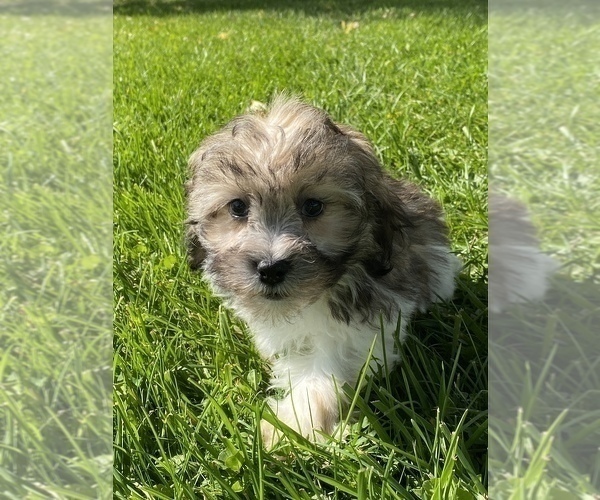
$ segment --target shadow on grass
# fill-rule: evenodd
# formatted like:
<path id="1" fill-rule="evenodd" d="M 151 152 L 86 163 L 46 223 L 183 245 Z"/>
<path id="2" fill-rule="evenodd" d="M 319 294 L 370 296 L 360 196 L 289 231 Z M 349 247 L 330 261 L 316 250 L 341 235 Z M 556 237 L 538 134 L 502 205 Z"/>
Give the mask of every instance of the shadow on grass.
<path id="1" fill-rule="evenodd" d="M 600 320 L 600 287 L 592 280 L 582 283 L 572 281 L 559 275 L 552 280 L 552 287 L 543 303 L 516 305 L 504 312 L 491 315 L 489 325 L 490 342 L 489 391 L 491 430 L 505 438 L 504 446 L 497 443 L 490 447 L 490 456 L 495 462 L 506 460 L 508 445 L 516 439 L 526 440 L 527 436 L 521 437 L 517 414 L 521 410 L 523 420 L 542 430 L 548 429 L 564 410 L 569 411 L 554 433 L 554 447 L 560 450 L 564 460 L 555 460 L 551 466 L 552 474 L 566 473 L 570 468 L 590 478 L 596 488 L 600 487 L 600 464 L 597 459 L 600 430 L 597 424 L 600 411 L 597 401 L 599 380 L 597 331 Z"/>
<path id="2" fill-rule="evenodd" d="M 390 8 L 415 12 L 432 12 L 450 10 L 469 12 L 475 10 L 485 13 L 487 8 L 487 2 L 480 0 L 376 0 L 367 2 L 363 0 L 309 0 L 300 2 L 295 0 L 203 0 L 199 1 L 189 0 L 115 0 L 114 13 L 122 15 L 130 15 L 175 16 L 196 13 L 241 10 L 296 11 L 309 15 L 350 15 L 378 9 Z M 486 19 L 482 15 L 482 22 Z"/>

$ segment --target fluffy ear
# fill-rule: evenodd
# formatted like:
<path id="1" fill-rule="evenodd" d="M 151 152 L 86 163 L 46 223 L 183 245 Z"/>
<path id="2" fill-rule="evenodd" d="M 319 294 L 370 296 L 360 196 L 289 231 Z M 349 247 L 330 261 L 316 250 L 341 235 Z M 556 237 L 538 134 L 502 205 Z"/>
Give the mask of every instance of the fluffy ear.
<path id="1" fill-rule="evenodd" d="M 206 256 L 206 252 L 202 245 L 198 234 L 200 229 L 198 220 L 192 213 L 192 199 L 196 173 L 206 149 L 200 146 L 191 156 L 188 161 L 188 172 L 189 178 L 184 186 L 188 218 L 185 222 L 185 242 L 187 249 L 187 258 L 189 266 L 193 270 L 200 270 Z"/>
<path id="2" fill-rule="evenodd" d="M 365 263 L 367 270 L 372 276 L 379 277 L 392 271 L 394 246 L 402 241 L 405 229 L 410 225 L 410 220 L 397 190 L 393 188 L 395 183 L 400 183 L 383 175 L 376 180 L 377 184 L 370 189 L 368 195 L 371 214 L 372 218 L 373 236 L 375 242 L 379 248 L 379 252 L 369 261 Z"/>
<path id="3" fill-rule="evenodd" d="M 405 228 L 411 225 L 410 218 L 404 206 L 403 197 L 404 185 L 385 174 L 369 142 L 363 134 L 348 126 L 340 125 L 337 129 L 349 139 L 349 147 L 355 160 L 360 163 L 363 176 L 367 208 L 371 222 L 373 240 L 378 248 L 363 264 L 370 275 L 377 277 L 383 276 L 392 271 L 394 244 L 402 241 Z"/>
<path id="4" fill-rule="evenodd" d="M 200 242 L 197 232 L 197 221 L 189 220 L 186 223 L 186 239 L 188 262 L 192 270 L 196 270 L 200 269 L 207 253 Z"/>

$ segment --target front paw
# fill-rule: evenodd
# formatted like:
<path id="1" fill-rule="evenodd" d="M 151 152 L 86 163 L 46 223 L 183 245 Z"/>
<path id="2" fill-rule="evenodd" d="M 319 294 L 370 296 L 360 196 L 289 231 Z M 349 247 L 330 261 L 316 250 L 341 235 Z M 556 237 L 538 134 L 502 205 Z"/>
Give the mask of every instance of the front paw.
<path id="1" fill-rule="evenodd" d="M 263 419 L 260 423 L 260 427 L 263 445 L 266 450 L 271 450 L 281 440 L 282 436 L 282 431 L 277 428 L 269 422 Z"/>
<path id="2" fill-rule="evenodd" d="M 308 394 L 305 395 L 288 396 L 281 400 L 269 402 L 270 406 L 279 421 L 308 439 L 315 442 L 324 442 L 327 435 L 331 435 L 338 420 L 339 413 L 336 398 L 325 398 L 319 394 Z M 265 448 L 271 449 L 282 439 L 285 434 L 284 430 L 273 425 L 264 419 L 261 423 L 261 433 Z"/>

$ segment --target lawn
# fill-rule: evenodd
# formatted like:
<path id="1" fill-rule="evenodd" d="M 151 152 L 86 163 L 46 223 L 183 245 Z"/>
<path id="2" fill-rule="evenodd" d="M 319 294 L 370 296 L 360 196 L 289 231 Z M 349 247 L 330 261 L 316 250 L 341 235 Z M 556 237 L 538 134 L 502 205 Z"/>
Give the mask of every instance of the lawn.
<path id="1" fill-rule="evenodd" d="M 0 497 L 8 499 L 62 498 L 67 499 L 110 498 L 112 477 L 111 416 L 112 292 L 111 201 L 111 11 L 81 4 L 79 9 L 48 2 L 43 7 L 35 3 L 16 2 L 0 6 L 0 110 L 0 398 Z"/>
<path id="2" fill-rule="evenodd" d="M 600 42 L 599 6 L 583 2 L 562 5 L 550 3 L 526 9 L 513 5 L 491 9 L 489 41 L 490 185 L 528 204 L 537 227 L 543 248 L 554 256 L 561 268 L 545 303 L 514 309 L 508 314 L 490 316 L 489 332 L 490 338 L 490 497 L 507 499 L 510 492 L 516 492 L 514 498 L 597 498 L 600 493 L 600 393 L 598 332 L 600 295 L 600 225 L 599 120 L 597 103 L 599 91 L 597 46 Z M 490 222 L 490 234 L 494 231 L 493 218 Z"/>
<path id="3" fill-rule="evenodd" d="M 119 498 L 485 498 L 487 485 L 487 12 L 482 2 L 337 2 L 332 0 L 300 2 L 116 2 L 114 24 L 114 325 L 115 495 Z M 389 173 L 415 181 L 445 207 L 452 236 L 452 247 L 465 263 L 455 300 L 416 318 L 402 350 L 403 363 L 387 380 L 375 373 L 356 394 L 351 391 L 354 410 L 344 439 L 316 445 L 292 436 L 286 446 L 268 453 L 260 446 L 257 431 L 267 393 L 268 370 L 251 345 L 244 325 L 234 318 L 207 289 L 200 276 L 187 268 L 183 241 L 184 191 L 187 159 L 200 140 L 256 101 L 267 102 L 277 91 L 300 94 L 307 101 L 326 109 L 335 120 L 352 125 L 367 134 Z"/>

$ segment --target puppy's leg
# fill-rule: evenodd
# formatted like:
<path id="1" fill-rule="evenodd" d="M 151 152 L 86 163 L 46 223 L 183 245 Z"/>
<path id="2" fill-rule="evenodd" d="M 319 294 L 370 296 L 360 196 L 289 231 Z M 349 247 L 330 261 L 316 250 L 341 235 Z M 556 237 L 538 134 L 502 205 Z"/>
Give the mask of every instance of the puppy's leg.
<path id="1" fill-rule="evenodd" d="M 455 281 L 462 268 L 462 263 L 458 257 L 451 253 L 450 248 L 443 246 L 435 246 L 431 245 L 426 252 L 429 256 L 433 274 L 432 279 L 432 295 L 431 300 L 434 302 L 450 300 L 454 294 L 456 283 Z"/>
<path id="2" fill-rule="evenodd" d="M 322 433 L 331 435 L 339 419 L 339 406 L 341 387 L 343 383 L 339 370 L 332 369 L 332 359 L 325 360 L 311 355 L 296 355 L 278 359 L 274 366 L 274 377 L 272 381 L 274 387 L 284 388 L 287 392 L 283 399 L 269 401 L 270 405 L 279 420 L 305 437 L 314 441 L 322 441 Z M 272 447 L 281 437 L 279 431 L 267 422 L 263 420 L 261 427 L 264 445 L 268 448 Z"/>
<path id="3" fill-rule="evenodd" d="M 421 311 L 425 311 L 431 302 L 437 302 L 449 300 L 453 297 L 456 284 L 456 278 L 462 268 L 462 263 L 458 257 L 452 253 L 447 246 L 430 244 L 431 245 L 415 245 L 410 250 L 421 257 L 427 264 L 429 271 L 428 279 L 430 294 L 420 306 Z"/>

